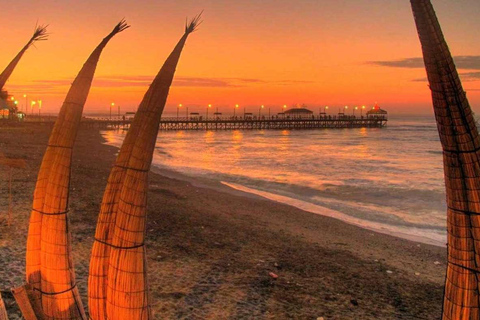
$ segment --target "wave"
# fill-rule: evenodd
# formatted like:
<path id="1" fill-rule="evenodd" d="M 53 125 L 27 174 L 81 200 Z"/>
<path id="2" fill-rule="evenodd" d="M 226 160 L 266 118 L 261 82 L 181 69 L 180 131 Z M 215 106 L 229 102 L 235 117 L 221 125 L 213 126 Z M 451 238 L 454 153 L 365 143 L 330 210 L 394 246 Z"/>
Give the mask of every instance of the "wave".
<path id="1" fill-rule="evenodd" d="M 288 202 L 315 212 L 333 211 L 336 217 L 359 226 L 377 230 L 386 230 L 415 237 L 424 232 L 429 240 L 443 243 L 446 237 L 445 196 L 440 145 L 436 146 L 432 141 L 439 141 L 435 126 L 423 121 L 403 123 L 381 130 L 359 130 L 277 131 L 163 132 L 159 135 L 152 165 L 162 169 L 172 170 L 188 176 L 218 181 Z M 119 147 L 125 132 L 103 132 L 107 143 Z"/>
<path id="2" fill-rule="evenodd" d="M 437 229 L 404 227 L 385 224 L 378 222 L 367 222 L 364 220 L 353 217 L 331 209 L 296 199 L 276 194 L 247 187 L 237 184 L 221 181 L 221 183 L 234 189 L 248 193 L 254 194 L 265 198 L 271 200 L 293 206 L 305 211 L 333 218 L 370 230 L 410 240 L 438 246 L 445 246 L 447 240 L 446 235 Z"/>

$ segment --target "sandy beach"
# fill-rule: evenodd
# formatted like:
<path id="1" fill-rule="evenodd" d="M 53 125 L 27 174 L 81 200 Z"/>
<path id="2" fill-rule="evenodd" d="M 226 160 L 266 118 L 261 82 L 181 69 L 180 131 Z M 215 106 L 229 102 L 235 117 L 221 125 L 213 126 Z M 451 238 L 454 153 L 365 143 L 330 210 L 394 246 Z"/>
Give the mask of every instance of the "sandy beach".
<path id="1" fill-rule="evenodd" d="M 316 319 L 320 317 L 327 319 L 439 319 L 441 314 L 444 277 L 446 265 L 446 248 L 422 244 L 367 230 L 332 219 L 231 189 L 221 184 L 187 179 L 154 169 L 150 177 L 147 242 L 149 281 L 154 319 Z M 23 158 L 27 164 L 26 169 L 14 169 L 12 225 L 7 226 L 8 190 L 8 168 L 0 167 L 0 264 L 0 289 L 5 300 L 11 319 L 20 319 L 19 312 L 9 290 L 24 283 L 25 247 L 29 217 L 36 177 L 50 131 L 49 127 L 34 126 L 30 127 L 0 127 L 0 152 L 11 158 Z M 79 133 L 74 153 L 70 202 L 70 218 L 73 250 L 78 284 L 86 307 L 87 273 L 95 226 L 102 196 L 117 149 L 103 144 L 103 138 L 96 129 L 82 129 Z"/>

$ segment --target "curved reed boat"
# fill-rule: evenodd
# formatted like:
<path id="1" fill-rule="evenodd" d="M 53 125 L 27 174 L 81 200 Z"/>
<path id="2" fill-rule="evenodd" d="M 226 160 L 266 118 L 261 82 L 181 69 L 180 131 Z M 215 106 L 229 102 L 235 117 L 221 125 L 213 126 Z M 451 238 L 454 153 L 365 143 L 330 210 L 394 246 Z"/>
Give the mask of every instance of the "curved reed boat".
<path id="1" fill-rule="evenodd" d="M 188 36 L 200 25 L 200 14 L 185 26 L 185 32 L 146 92 L 124 141 L 108 180 L 97 224 L 95 239 L 90 264 L 88 296 L 89 314 L 92 320 L 121 319 L 135 319 L 142 320 L 151 319 L 149 307 L 145 250 L 145 235 L 148 177 L 161 117 L 180 56 Z"/>
<path id="2" fill-rule="evenodd" d="M 5 69 L 0 75 L 0 90 L 1 92 L 5 84 L 13 72 L 18 63 L 21 59 L 24 54 L 35 42 L 40 41 L 44 41 L 48 39 L 47 28 L 49 26 L 36 26 L 34 33 L 26 45 L 22 49 L 8 65 Z"/>
<path id="3" fill-rule="evenodd" d="M 411 0 L 411 4 L 422 47 L 426 69 L 432 95 L 434 110 L 443 151 L 446 192 L 447 196 L 448 260 L 443 311 L 443 319 L 480 319 L 479 281 L 480 247 L 480 138 L 471 109 L 447 44 L 444 38 L 441 28 L 430 0 Z"/>
<path id="4" fill-rule="evenodd" d="M 72 156 L 72 150 L 78 130 L 83 110 L 100 56 L 107 43 L 118 33 L 129 27 L 123 19 L 113 30 L 94 50 L 75 79 L 62 106 L 49 139 L 48 145 L 42 161 L 34 193 L 33 209 L 31 213 L 27 243 L 26 266 L 26 274 L 28 286 L 28 296 L 38 319 L 86 319 L 84 309 L 79 295 L 75 277 L 74 265 L 72 260 L 68 216 L 68 210 L 70 175 Z"/>

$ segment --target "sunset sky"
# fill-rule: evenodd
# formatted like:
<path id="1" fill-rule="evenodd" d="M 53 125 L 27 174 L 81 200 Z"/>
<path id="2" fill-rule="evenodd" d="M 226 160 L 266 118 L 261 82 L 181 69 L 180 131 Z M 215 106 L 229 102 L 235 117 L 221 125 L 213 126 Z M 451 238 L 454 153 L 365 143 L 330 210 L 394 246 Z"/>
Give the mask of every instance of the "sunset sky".
<path id="1" fill-rule="evenodd" d="M 122 112 L 135 110 L 151 81 L 182 34 L 186 16 L 191 17 L 203 10 L 203 22 L 199 31 L 190 36 L 181 58 L 167 104 L 166 113 L 174 113 L 178 104 L 188 105 L 191 112 L 204 112 L 206 104 L 211 104 L 227 114 L 236 103 L 253 111 L 263 104 L 275 111 L 282 105 L 305 104 L 316 111 L 319 106 L 329 105 L 333 109 L 346 105 L 371 105 L 376 102 L 392 113 L 431 113 L 431 99 L 421 58 L 421 50 L 409 2 L 405 0 L 275 0 L 250 1 L 246 0 L 176 1 L 119 0 L 45 1 L 0 0 L 2 5 L 0 68 L 4 68 L 30 37 L 36 22 L 49 25 L 50 39 L 27 51 L 5 88 L 19 98 L 25 93 L 31 98 L 43 100 L 43 113 L 56 113 L 62 103 L 70 84 L 93 49 L 123 16 L 132 27 L 114 38 L 103 52 L 84 112 L 108 112 L 111 101 L 121 106 Z M 432 0 L 460 72 L 473 109 L 480 113 L 480 0 Z M 20 98 L 20 107 L 26 103 Z"/>

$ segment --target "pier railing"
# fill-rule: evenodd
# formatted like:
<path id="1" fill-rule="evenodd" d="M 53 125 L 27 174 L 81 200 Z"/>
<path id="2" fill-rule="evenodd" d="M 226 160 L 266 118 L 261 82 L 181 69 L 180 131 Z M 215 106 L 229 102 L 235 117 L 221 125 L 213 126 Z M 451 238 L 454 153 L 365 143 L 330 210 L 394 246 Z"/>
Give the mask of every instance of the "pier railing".
<path id="1" fill-rule="evenodd" d="M 338 128 L 381 128 L 385 126 L 389 120 L 384 116 L 354 117 L 356 116 L 322 116 L 300 117 L 258 116 L 244 117 L 233 116 L 227 117 L 212 117 L 193 116 L 189 117 L 166 117 L 161 120 L 159 130 L 240 130 L 269 129 L 273 130 L 296 129 Z M 107 127 L 128 127 L 132 120 L 106 120 L 90 119 L 84 121 L 84 125 Z"/>
<path id="2" fill-rule="evenodd" d="M 262 129 L 281 130 L 290 129 L 355 128 L 382 128 L 387 124 L 388 120 L 386 116 L 348 116 L 344 115 L 336 116 L 312 116 L 308 117 L 276 116 L 212 116 L 208 118 L 201 116 L 177 117 L 166 117 L 161 119 L 159 130 L 249 130 Z M 126 119 L 118 117 L 114 118 L 91 118 L 83 117 L 81 125 L 88 127 L 95 127 L 103 129 L 118 128 L 123 128 L 127 129 L 130 125 L 133 119 Z M 18 125 L 53 125 L 56 117 L 36 118 L 31 118 L 15 123 Z"/>

